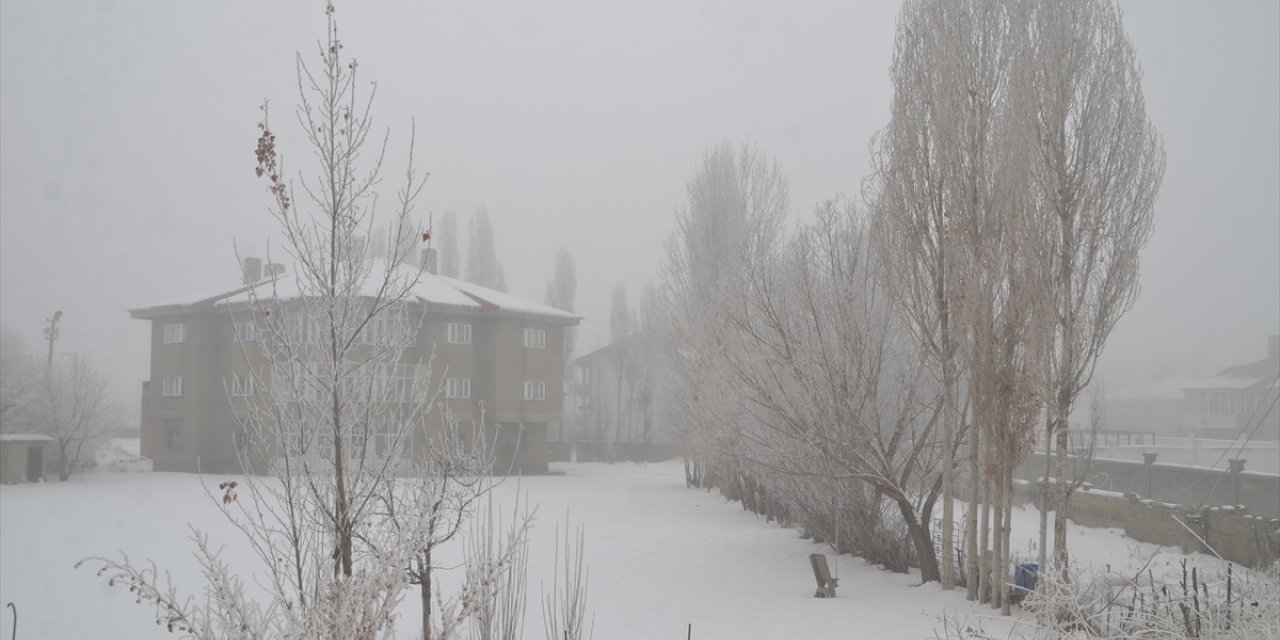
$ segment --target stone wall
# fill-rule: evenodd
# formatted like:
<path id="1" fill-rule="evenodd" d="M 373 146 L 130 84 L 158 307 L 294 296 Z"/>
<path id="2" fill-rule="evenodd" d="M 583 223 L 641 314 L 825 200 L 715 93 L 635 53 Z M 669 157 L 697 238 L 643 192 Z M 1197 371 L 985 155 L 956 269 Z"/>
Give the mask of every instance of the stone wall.
<path id="1" fill-rule="evenodd" d="M 1251 514 L 1242 507 L 1203 507 L 1195 509 L 1179 505 L 1143 499 L 1133 493 L 1125 494 L 1089 488 L 1087 484 L 1072 495 L 1069 518 L 1079 526 L 1121 528 L 1127 536 L 1139 541 L 1179 548 L 1185 553 L 1216 553 L 1226 560 L 1250 567 L 1260 567 L 1280 559 L 1280 520 Z M 1024 481 L 1016 481 L 1015 499 L 1020 503 L 1036 503 L 1039 499 L 1039 485 Z"/>

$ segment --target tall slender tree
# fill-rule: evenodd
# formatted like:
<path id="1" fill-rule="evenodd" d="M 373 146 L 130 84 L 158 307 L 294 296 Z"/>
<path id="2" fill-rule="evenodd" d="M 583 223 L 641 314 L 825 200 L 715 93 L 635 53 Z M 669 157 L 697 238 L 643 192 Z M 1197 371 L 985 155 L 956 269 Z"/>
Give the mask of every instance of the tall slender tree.
<path id="1" fill-rule="evenodd" d="M 503 270 L 498 261 L 492 224 L 487 206 L 481 205 L 471 217 L 467 259 L 467 280 L 476 284 L 505 292 L 506 286 Z"/>
<path id="2" fill-rule="evenodd" d="M 448 277 L 457 278 L 461 276 L 459 268 L 461 251 L 458 243 L 457 214 L 451 210 L 446 210 L 439 217 L 432 234 L 432 241 L 438 252 L 438 269 L 440 274 Z"/>
<path id="3" fill-rule="evenodd" d="M 372 95 L 362 94 L 355 61 L 346 57 L 330 4 L 325 37 L 318 47 L 319 65 L 297 59 L 300 100 L 296 114 L 319 165 L 313 176 L 289 180 L 265 106 L 257 143 L 257 175 L 267 183 L 271 216 L 279 226 L 293 268 L 260 291 L 254 288 L 233 312 L 257 325 L 257 342 L 243 344 L 253 395 L 231 399 L 242 432 L 235 442 L 245 476 L 219 484 L 212 496 L 258 557 L 257 572 L 222 562 L 201 532 L 193 533 L 206 582 L 200 601 L 187 600 L 153 567 L 102 558 L 86 559 L 113 583 L 155 608 L 156 623 L 194 638 L 347 638 L 369 640 L 393 635 L 397 606 L 411 580 L 422 575 L 421 554 L 455 527 L 433 528 L 442 512 L 446 522 L 461 512 L 432 503 L 458 494 L 438 491 L 440 475 L 423 481 L 421 490 L 399 489 L 396 474 L 406 469 L 408 453 L 444 439 L 424 412 L 433 405 L 429 362 L 416 361 L 407 351 L 418 340 L 423 310 L 411 292 L 423 272 L 416 255 L 423 232 L 410 215 L 426 180 L 413 169 L 413 139 L 395 210 L 390 212 L 384 260 L 371 260 L 365 241 L 377 217 L 375 193 L 386 145 L 370 144 Z M 466 598 L 442 606 L 439 628 L 455 629 L 468 614 Z M 493 585 L 494 573 L 469 575 L 463 591 L 474 594 Z M 249 574 L 266 593 L 266 599 L 247 594 L 241 584 Z M 473 477 L 475 470 L 464 462 L 462 476 Z M 422 473 L 446 473 L 423 466 Z"/>
<path id="4" fill-rule="evenodd" d="M 629 338 L 633 329 L 632 313 L 627 301 L 627 289 L 624 283 L 618 282 L 611 292 L 610 317 L 610 334 L 616 386 L 614 427 L 612 438 L 614 442 L 620 441 L 623 419 L 623 408 L 625 404 L 623 394 L 624 382 L 627 377 L 630 352 Z"/>
<path id="5" fill-rule="evenodd" d="M 556 257 L 554 273 L 547 285 L 545 301 L 547 305 L 568 312 L 574 312 L 577 285 L 574 260 L 567 248 L 561 247 Z M 576 327 L 566 327 L 563 336 L 562 363 L 564 391 L 563 420 L 573 421 L 575 412 L 571 405 L 573 401 L 572 386 L 574 378 L 571 372 L 575 345 Z M 560 426 L 561 430 L 558 439 L 563 442 L 563 430 L 564 426 L 563 421 Z M 571 432 L 576 425 L 570 424 Z"/>
<path id="6" fill-rule="evenodd" d="M 1142 73 L 1134 48 L 1125 31 L 1118 6 L 1104 0 L 1084 0 L 1070 3 L 1040 2 L 1026 4 L 1025 33 L 1027 50 L 1016 65 L 1014 94 L 1021 100 L 1022 135 L 1033 141 L 1037 152 L 1031 158 L 1032 187 L 1039 204 L 1032 209 L 1041 232 L 1036 252 L 1044 261 L 1039 289 L 1055 323 L 1053 344 L 1047 355 L 1049 414 L 1047 439 L 1055 440 L 1057 488 L 1054 529 L 1054 560 L 1059 569 L 1067 567 L 1066 528 L 1072 483 L 1067 482 L 1068 420 L 1082 391 L 1087 388 L 1109 335 L 1121 316 L 1131 308 L 1139 292 L 1139 254 L 1151 235 L 1153 211 L 1166 163 L 1162 140 L 1147 117 L 1141 81 Z"/>

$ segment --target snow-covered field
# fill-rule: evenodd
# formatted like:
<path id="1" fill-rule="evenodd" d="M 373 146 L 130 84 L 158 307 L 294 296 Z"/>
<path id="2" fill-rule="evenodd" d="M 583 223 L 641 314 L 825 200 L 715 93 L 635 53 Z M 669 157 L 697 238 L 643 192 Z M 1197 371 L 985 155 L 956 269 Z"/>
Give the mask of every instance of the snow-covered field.
<path id="1" fill-rule="evenodd" d="M 557 521 L 585 524 L 590 578 L 589 608 L 595 611 L 594 637 L 599 640 L 685 638 L 691 623 L 694 639 L 855 638 L 933 638 L 944 614 L 977 622 L 996 638 L 1006 635 L 1015 623 L 965 602 L 961 593 L 944 593 L 935 585 L 917 586 L 918 577 L 885 572 L 845 556 L 834 565 L 841 583 L 835 600 L 816 599 L 807 554 L 825 549 L 746 512 L 712 492 L 686 489 L 678 462 L 653 465 L 566 464 L 554 467 L 565 474 L 510 481 L 497 490 L 497 501 L 509 505 L 518 490 L 538 507 L 529 560 L 529 598 L 526 638 L 542 638 L 540 583 L 550 579 Z M 163 473 L 92 474 L 68 483 L 0 487 L 0 602 L 15 602 L 19 616 L 18 637 L 51 640 L 93 638 L 170 638 L 128 594 L 108 587 L 89 570 L 72 568 L 84 556 L 127 552 L 133 559 L 153 558 L 187 593 L 198 593 L 199 575 L 188 537 L 188 522 L 208 532 L 214 546 L 225 545 L 224 557 L 251 567 L 251 555 L 205 494 L 198 476 Z M 1132 541 L 1111 530 L 1071 528 L 1071 545 L 1078 561 L 1123 570 L 1141 566 L 1158 548 Z M 1038 523 L 1036 511 L 1016 511 L 1014 550 L 1029 554 Z M 405 598 L 400 637 L 413 639 L 418 610 L 415 598 Z M 1157 573 L 1174 568 L 1181 556 L 1171 550 L 1154 556 Z M 0 622 L 5 638 L 10 630 L 10 614 L 6 607 Z M 457 585 L 456 570 L 443 581 L 447 590 Z M 458 560 L 459 544 L 447 550 Z"/>

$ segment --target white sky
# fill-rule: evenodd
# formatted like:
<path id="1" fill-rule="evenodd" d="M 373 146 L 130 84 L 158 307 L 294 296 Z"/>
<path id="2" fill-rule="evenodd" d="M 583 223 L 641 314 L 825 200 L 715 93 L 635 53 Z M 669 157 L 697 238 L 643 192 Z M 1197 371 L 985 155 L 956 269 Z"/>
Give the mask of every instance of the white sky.
<path id="1" fill-rule="evenodd" d="M 411 118 L 417 118 L 419 166 L 432 174 L 419 211 L 469 213 L 482 203 L 489 207 L 511 292 L 540 302 L 559 246 L 568 246 L 578 263 L 578 312 L 586 315 L 584 347 L 600 346 L 607 335 L 609 290 L 617 281 L 628 283 L 633 304 L 655 269 L 686 179 L 704 148 L 720 139 L 751 140 L 780 160 L 791 179 L 794 210 L 805 216 L 810 204 L 838 192 L 856 195 L 867 168 L 869 138 L 887 122 L 890 88 L 887 78 L 897 3 L 635 0 L 563 0 L 558 2 L 344 3 L 338 9 L 347 52 L 359 58 L 364 79 L 378 80 L 377 124 L 393 129 L 385 192 L 395 187 Z M 147 370 L 147 322 L 129 320 L 126 310 L 152 301 L 221 287 L 238 279 L 232 240 L 266 247 L 274 229 L 265 213 L 267 198 L 252 171 L 259 103 L 269 97 L 286 158 L 299 170 L 308 152 L 290 125 L 294 98 L 293 53 L 301 49 L 311 60 L 324 20 L 321 2 L 148 2 L 4 0 L 0 5 L 0 319 L 42 350 L 41 326 L 55 309 L 65 311 L 58 351 L 90 353 L 113 376 L 122 399 L 134 405 Z M 1274 1 L 1217 3 L 1145 1 L 1123 3 L 1126 23 L 1144 66 L 1148 112 L 1165 139 L 1168 165 L 1151 243 L 1143 257 L 1143 295 L 1114 333 L 1102 366 L 1110 390 L 1166 374 L 1208 376 L 1225 366 L 1263 357 L 1267 333 L 1280 333 L 1280 10 Z"/>

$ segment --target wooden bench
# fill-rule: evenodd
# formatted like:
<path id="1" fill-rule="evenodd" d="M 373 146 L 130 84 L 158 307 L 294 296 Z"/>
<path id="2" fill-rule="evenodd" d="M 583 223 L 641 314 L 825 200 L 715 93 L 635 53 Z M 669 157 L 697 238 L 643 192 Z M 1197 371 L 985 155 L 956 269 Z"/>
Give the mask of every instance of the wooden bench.
<path id="1" fill-rule="evenodd" d="M 812 553 L 809 557 L 817 586 L 814 597 L 819 598 L 832 598 L 836 597 L 835 588 L 836 588 L 838 579 L 832 577 L 825 554 Z"/>

